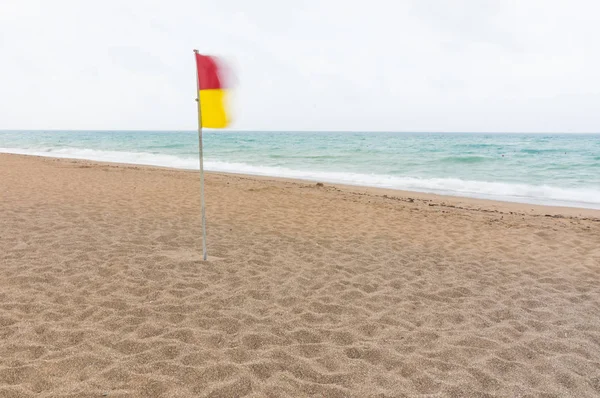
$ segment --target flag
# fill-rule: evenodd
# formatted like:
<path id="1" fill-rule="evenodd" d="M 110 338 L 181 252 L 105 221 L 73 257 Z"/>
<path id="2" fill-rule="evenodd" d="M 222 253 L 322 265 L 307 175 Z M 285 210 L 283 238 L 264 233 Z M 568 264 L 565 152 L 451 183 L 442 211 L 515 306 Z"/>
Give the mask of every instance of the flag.
<path id="1" fill-rule="evenodd" d="M 198 95 L 200 109 L 199 122 L 202 127 L 213 128 L 224 128 L 229 124 L 229 120 L 225 103 L 227 91 L 224 82 L 224 74 L 222 68 L 214 57 L 202 55 L 195 51 L 197 69 Z"/>

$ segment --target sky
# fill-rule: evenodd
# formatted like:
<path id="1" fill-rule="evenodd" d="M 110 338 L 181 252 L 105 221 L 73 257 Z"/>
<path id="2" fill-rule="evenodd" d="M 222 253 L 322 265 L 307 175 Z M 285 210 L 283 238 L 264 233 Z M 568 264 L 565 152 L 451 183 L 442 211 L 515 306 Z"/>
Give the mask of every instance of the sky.
<path id="1" fill-rule="evenodd" d="M 235 87 L 229 98 L 234 130 L 295 130 L 513 132 L 600 132 L 600 23 L 600 3 L 593 0 L 367 0 L 194 0 L 66 1 L 0 0 L 0 129 L 109 129 L 194 130 L 197 122 L 193 49 L 223 58 L 233 70 Z"/>

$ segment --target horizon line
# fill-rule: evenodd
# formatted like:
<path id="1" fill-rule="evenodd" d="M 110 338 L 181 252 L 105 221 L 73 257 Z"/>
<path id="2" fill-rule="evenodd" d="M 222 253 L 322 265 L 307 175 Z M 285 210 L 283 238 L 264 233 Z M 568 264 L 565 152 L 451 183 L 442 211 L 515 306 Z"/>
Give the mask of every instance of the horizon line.
<path id="1" fill-rule="evenodd" d="M 580 132 L 576 131 L 474 131 L 428 131 L 424 130 L 414 131 L 382 130 L 285 130 L 269 130 L 247 129 L 211 129 L 205 128 L 202 132 L 235 132 L 258 133 L 383 133 L 406 134 L 600 134 L 600 132 L 584 131 Z M 53 129 L 0 129 L 0 132 L 96 132 L 169 132 L 171 133 L 184 132 L 198 133 L 198 129 L 100 129 Z"/>

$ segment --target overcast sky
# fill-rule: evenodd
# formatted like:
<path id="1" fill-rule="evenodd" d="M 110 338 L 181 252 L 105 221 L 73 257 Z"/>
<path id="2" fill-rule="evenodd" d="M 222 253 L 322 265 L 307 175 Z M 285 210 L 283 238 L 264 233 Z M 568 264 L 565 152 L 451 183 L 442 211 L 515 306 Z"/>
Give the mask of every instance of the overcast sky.
<path id="1" fill-rule="evenodd" d="M 231 99 L 234 116 L 233 129 L 258 130 L 356 130 L 419 131 L 600 132 L 600 2 L 557 0 L 452 0 L 445 1 L 359 0 L 210 0 L 128 1 L 0 0 L 0 129 L 196 129 L 194 50 L 224 56 L 235 71 L 237 87 Z"/>

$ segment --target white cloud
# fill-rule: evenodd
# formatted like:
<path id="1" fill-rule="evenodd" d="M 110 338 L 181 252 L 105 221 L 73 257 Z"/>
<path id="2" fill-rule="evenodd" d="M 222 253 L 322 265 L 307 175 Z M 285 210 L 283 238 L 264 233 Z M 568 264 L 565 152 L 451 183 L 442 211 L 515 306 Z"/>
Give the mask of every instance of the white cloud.
<path id="1" fill-rule="evenodd" d="M 595 20 L 600 8 L 594 1 L 440 0 L 389 1 L 319 0 L 292 2 L 271 0 L 119 1 L 90 2 L 59 0 L 52 1 L 2 0 L 0 7 L 0 129 L 195 129 L 195 82 L 192 50 L 225 56 L 234 67 L 238 85 L 233 97 L 236 129 L 305 130 L 484 131 L 600 131 L 600 50 L 596 43 L 600 28 Z"/>

